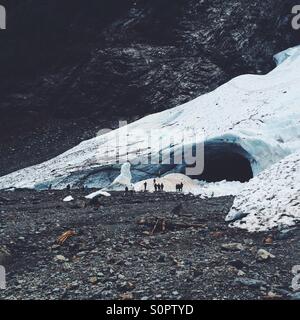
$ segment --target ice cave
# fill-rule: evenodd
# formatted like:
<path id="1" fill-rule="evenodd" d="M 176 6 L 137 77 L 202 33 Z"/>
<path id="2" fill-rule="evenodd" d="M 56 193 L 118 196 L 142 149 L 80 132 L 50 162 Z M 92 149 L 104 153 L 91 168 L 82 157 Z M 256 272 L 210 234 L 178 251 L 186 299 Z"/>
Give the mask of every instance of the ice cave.
<path id="1" fill-rule="evenodd" d="M 204 170 L 201 175 L 193 178 L 210 182 L 217 182 L 225 180 L 228 181 L 235 181 L 246 182 L 253 178 L 253 173 L 251 165 L 251 157 L 241 146 L 237 145 L 237 144 L 219 141 L 217 142 L 206 142 L 204 149 Z"/>

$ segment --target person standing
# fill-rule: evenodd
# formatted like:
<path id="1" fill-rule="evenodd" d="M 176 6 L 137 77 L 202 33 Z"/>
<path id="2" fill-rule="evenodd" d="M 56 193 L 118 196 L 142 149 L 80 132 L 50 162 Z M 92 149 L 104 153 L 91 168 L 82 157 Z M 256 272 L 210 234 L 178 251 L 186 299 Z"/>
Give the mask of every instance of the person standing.
<path id="1" fill-rule="evenodd" d="M 182 182 L 181 181 L 180 188 L 180 192 L 183 192 L 183 188 L 184 186 Z"/>
<path id="2" fill-rule="evenodd" d="M 147 189 L 147 182 L 145 180 L 144 185 L 144 190 L 146 193 Z"/>

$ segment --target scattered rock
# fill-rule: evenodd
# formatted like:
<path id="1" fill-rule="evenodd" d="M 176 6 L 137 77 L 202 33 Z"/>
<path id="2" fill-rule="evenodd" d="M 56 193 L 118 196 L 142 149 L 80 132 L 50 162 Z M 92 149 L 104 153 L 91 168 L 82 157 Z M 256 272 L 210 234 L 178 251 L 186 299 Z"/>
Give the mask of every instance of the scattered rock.
<path id="1" fill-rule="evenodd" d="M 160 255 L 157 261 L 160 262 L 166 262 L 168 255 L 164 253 L 160 254 Z"/>
<path id="2" fill-rule="evenodd" d="M 67 262 L 70 260 L 68 259 L 62 255 L 58 255 L 56 256 L 55 256 L 54 260 L 57 262 Z"/>
<path id="3" fill-rule="evenodd" d="M 0 204 L 6 204 L 10 202 L 10 200 L 6 198 L 2 197 L 0 197 Z"/>
<path id="4" fill-rule="evenodd" d="M 264 297 L 264 299 L 271 300 L 277 300 L 282 298 L 282 296 L 277 294 L 272 291 L 267 292 L 269 293 Z"/>
<path id="5" fill-rule="evenodd" d="M 79 282 L 78 281 L 74 281 L 68 285 L 68 289 L 73 290 L 73 289 L 77 289 L 79 286 Z"/>
<path id="6" fill-rule="evenodd" d="M 267 245 L 272 245 L 273 243 L 273 237 L 274 236 L 270 235 L 268 237 L 264 239 L 263 243 Z"/>
<path id="7" fill-rule="evenodd" d="M 291 295 L 291 300 L 300 300 L 300 292 L 298 292 Z"/>
<path id="8" fill-rule="evenodd" d="M 247 264 L 246 264 L 240 260 L 233 260 L 228 263 L 228 264 L 238 269 L 243 269 L 241 268 L 247 267 Z"/>
<path id="9" fill-rule="evenodd" d="M 238 270 L 237 276 L 238 275 L 239 277 L 243 277 L 247 274 L 241 270 Z"/>
<path id="10" fill-rule="evenodd" d="M 12 256 L 9 250 L 6 246 L 0 246 L 0 265 L 5 266 L 9 264 L 11 262 Z"/>
<path id="11" fill-rule="evenodd" d="M 278 234 L 276 238 L 279 240 L 285 240 L 290 238 L 294 235 L 293 234 L 294 229 L 286 229 L 288 230 L 283 230 Z"/>
<path id="12" fill-rule="evenodd" d="M 255 288 L 259 288 L 263 286 L 266 286 L 266 282 L 261 280 L 259 280 L 243 277 L 239 277 L 234 280 L 234 284 L 236 285 L 240 285 Z"/>
<path id="13" fill-rule="evenodd" d="M 252 243 L 254 243 L 252 239 L 244 239 L 243 242 L 245 245 L 250 245 L 250 246 L 254 244 Z"/>
<path id="14" fill-rule="evenodd" d="M 267 260 L 275 258 L 276 257 L 267 251 L 263 249 L 261 249 L 259 250 L 258 251 L 256 255 L 256 260 L 259 262 L 267 261 Z"/>
<path id="15" fill-rule="evenodd" d="M 98 282 L 98 278 L 94 276 L 89 278 L 89 282 L 93 285 L 97 284 Z"/>
<path id="16" fill-rule="evenodd" d="M 122 294 L 121 293 L 120 298 L 122 300 L 133 300 L 133 294 L 131 292 L 127 292 Z"/>
<path id="17" fill-rule="evenodd" d="M 227 251 L 241 251 L 245 250 L 245 247 L 240 243 L 230 243 L 228 244 L 224 244 L 221 246 L 222 250 Z"/>
<path id="18" fill-rule="evenodd" d="M 212 238 L 219 239 L 223 237 L 224 236 L 224 232 L 220 231 L 214 231 L 216 232 L 211 232 L 210 235 Z"/>

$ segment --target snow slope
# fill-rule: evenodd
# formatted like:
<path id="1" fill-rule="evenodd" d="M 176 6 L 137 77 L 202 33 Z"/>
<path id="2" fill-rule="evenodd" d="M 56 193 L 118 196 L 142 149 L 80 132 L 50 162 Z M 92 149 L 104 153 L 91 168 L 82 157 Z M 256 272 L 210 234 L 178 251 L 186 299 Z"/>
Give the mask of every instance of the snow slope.
<path id="1" fill-rule="evenodd" d="M 148 165 L 144 163 L 149 154 L 149 150 L 144 147 L 142 137 L 147 135 L 150 131 L 156 130 L 153 140 L 155 147 L 151 149 L 151 155 L 157 160 L 160 151 L 171 148 L 175 154 L 181 152 L 182 144 L 192 144 L 183 140 L 183 133 L 192 129 L 195 134 L 192 145 L 199 145 L 212 142 L 221 144 L 228 142 L 239 146 L 245 151 L 245 155 L 251 163 L 254 176 L 294 152 L 300 149 L 300 92 L 299 88 L 300 78 L 300 47 L 296 47 L 276 56 L 277 61 L 281 62 L 273 71 L 266 75 L 246 75 L 235 78 L 212 92 L 183 105 L 160 113 L 151 115 L 122 128 L 83 142 L 74 148 L 55 158 L 41 164 L 21 170 L 0 178 L 0 189 L 12 187 L 44 188 L 51 183 L 53 188 L 63 188 L 68 184 L 95 187 L 107 187 L 117 177 L 121 165 L 115 163 L 116 156 L 119 155 L 122 163 L 128 160 L 135 164 L 132 167 L 133 182 L 154 177 L 161 166 Z M 170 173 L 178 171 L 180 167 L 166 166 L 163 173 Z M 172 146 L 167 138 L 162 144 L 160 140 L 170 137 L 174 140 Z"/>
<path id="2" fill-rule="evenodd" d="M 287 157 L 282 160 L 252 179 L 235 199 L 234 204 L 226 219 L 228 221 L 239 220 L 232 223 L 233 226 L 253 231 L 263 231 L 271 229 L 275 227 L 291 226 L 300 221 L 300 151 Z"/>

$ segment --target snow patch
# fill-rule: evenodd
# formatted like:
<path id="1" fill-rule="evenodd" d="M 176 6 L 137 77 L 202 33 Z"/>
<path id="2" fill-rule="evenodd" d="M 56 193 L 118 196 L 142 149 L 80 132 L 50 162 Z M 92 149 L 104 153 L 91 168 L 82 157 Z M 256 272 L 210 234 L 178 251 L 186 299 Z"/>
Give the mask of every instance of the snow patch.
<path id="1" fill-rule="evenodd" d="M 209 198 L 213 197 L 230 196 L 235 196 L 240 193 L 240 191 L 248 184 L 246 183 L 242 183 L 238 181 L 231 181 L 233 182 L 224 181 L 213 183 L 206 183 L 205 181 L 201 181 L 199 182 L 198 182 L 200 190 L 200 194 L 204 196 Z"/>
<path id="2" fill-rule="evenodd" d="M 63 202 L 69 202 L 74 201 L 74 199 L 71 195 L 66 197 L 63 199 Z"/>
<path id="3" fill-rule="evenodd" d="M 91 200 L 99 196 L 110 197 L 111 195 L 111 194 L 102 190 L 96 192 L 94 192 L 84 197 L 87 199 Z"/>

